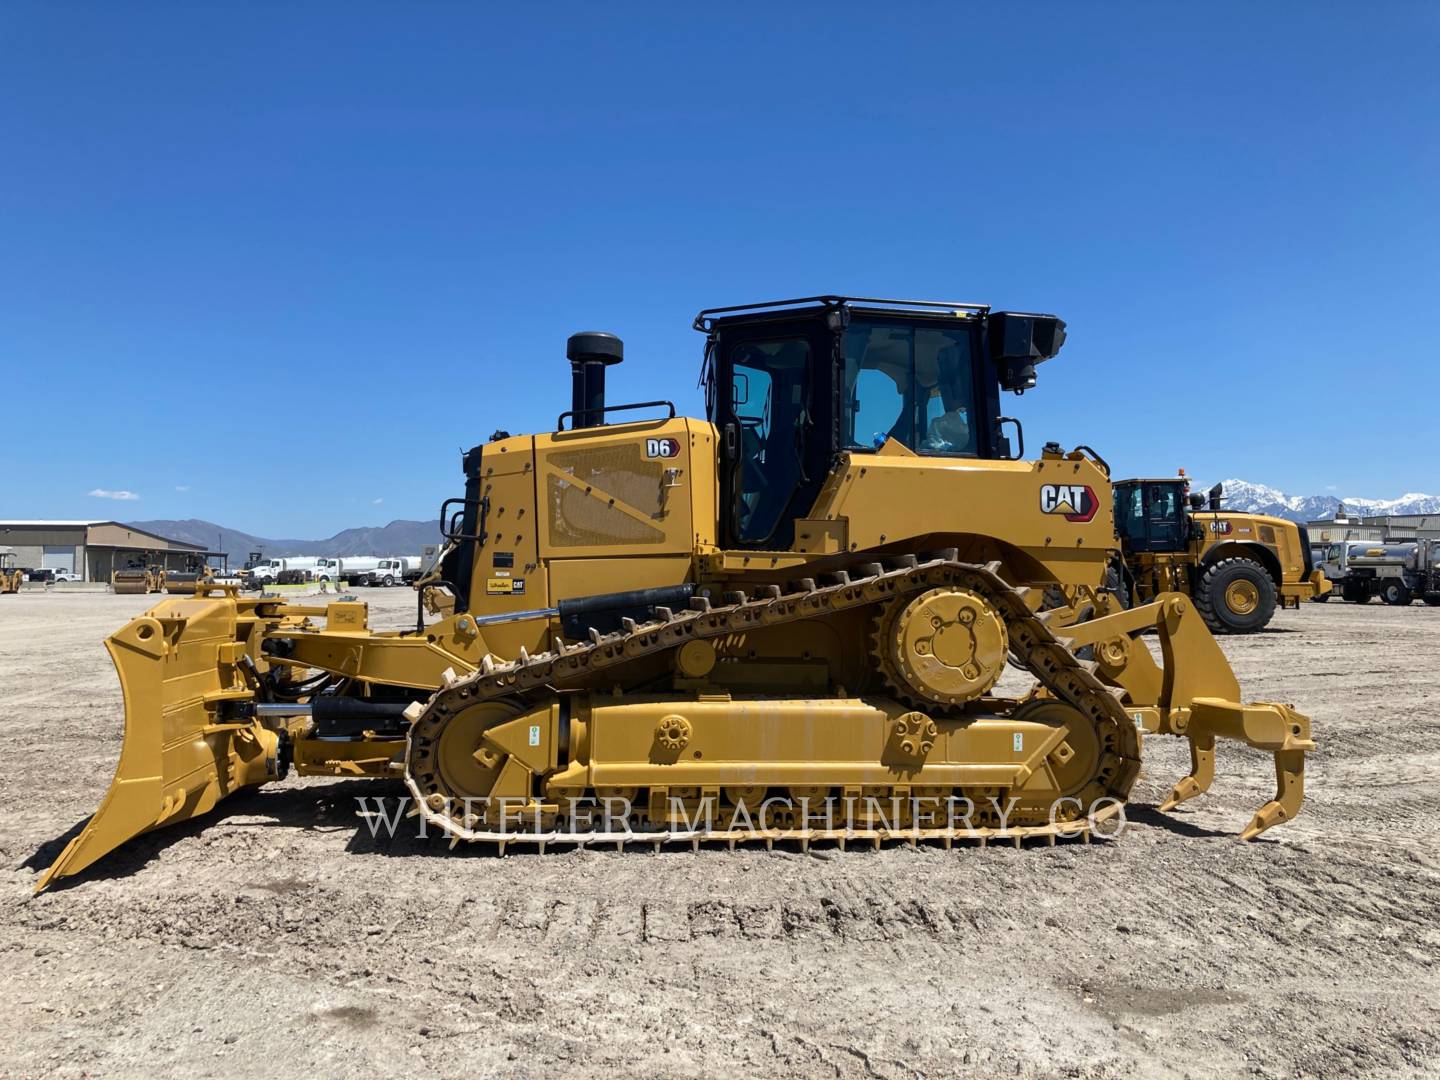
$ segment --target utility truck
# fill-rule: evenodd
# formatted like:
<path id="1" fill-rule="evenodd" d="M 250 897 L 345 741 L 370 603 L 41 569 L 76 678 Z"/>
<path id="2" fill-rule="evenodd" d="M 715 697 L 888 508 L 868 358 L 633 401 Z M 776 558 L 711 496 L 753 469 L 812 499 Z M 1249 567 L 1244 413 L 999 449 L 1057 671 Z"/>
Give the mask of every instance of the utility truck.
<path id="1" fill-rule="evenodd" d="M 350 556 L 339 559 L 341 570 L 337 578 L 350 585 L 368 584 L 370 575 L 378 566 L 380 561 L 379 557 L 361 556 Z"/>
<path id="2" fill-rule="evenodd" d="M 256 560 L 247 569 L 247 575 L 258 584 L 297 583 L 309 580 L 319 560 L 313 557 L 286 557 Z"/>
<path id="3" fill-rule="evenodd" d="M 407 556 L 405 557 L 389 557 L 380 559 L 375 569 L 368 574 L 368 584 L 381 587 L 389 587 L 399 584 L 414 583 L 421 575 L 421 556 Z"/>
<path id="4" fill-rule="evenodd" d="M 312 579 L 323 582 L 339 581 L 343 562 L 339 558 L 327 557 L 322 557 L 316 559 L 316 565 L 312 573 Z"/>
<path id="5" fill-rule="evenodd" d="M 1418 597 L 1430 606 L 1440 606 L 1440 540 L 1422 539 L 1411 541 L 1341 541 L 1332 543 L 1325 549 L 1323 566 L 1326 576 L 1336 582 L 1339 594 L 1348 602 L 1365 603 L 1377 595 L 1387 605 L 1408 606 Z"/>

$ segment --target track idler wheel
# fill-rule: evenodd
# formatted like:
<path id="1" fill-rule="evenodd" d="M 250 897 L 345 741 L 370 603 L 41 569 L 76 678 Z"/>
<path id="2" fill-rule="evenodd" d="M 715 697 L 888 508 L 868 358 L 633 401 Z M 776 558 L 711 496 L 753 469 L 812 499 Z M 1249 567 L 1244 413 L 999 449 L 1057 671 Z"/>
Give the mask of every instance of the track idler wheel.
<path id="1" fill-rule="evenodd" d="M 510 701 L 496 700 L 467 706 L 453 713 L 432 710 L 422 715 L 409 734 L 406 762 L 406 782 L 425 816 L 453 836 L 462 836 L 469 830 L 501 827 L 511 821 L 531 818 L 537 809 L 532 800 L 533 778 L 543 767 L 540 733 L 549 727 L 545 716 L 528 713 Z"/>
<path id="2" fill-rule="evenodd" d="M 1005 669 L 1009 637 L 1002 617 L 982 596 L 967 590 L 940 587 L 895 602 L 880 617 L 872 643 L 875 656 L 892 691 L 904 702 L 917 707 L 964 704 L 989 692 Z"/>

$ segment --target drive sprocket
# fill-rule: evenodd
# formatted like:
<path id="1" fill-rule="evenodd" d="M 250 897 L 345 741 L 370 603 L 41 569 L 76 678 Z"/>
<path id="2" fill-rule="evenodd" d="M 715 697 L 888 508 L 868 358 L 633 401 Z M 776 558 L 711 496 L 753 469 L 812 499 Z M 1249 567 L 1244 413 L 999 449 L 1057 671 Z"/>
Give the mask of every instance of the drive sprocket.
<path id="1" fill-rule="evenodd" d="M 1009 643 L 1004 618 L 980 594 L 964 589 L 940 587 L 892 601 L 878 616 L 871 641 L 872 652 L 890 690 L 905 703 L 919 708 L 960 705 L 982 696 L 992 688 L 1004 671 Z"/>

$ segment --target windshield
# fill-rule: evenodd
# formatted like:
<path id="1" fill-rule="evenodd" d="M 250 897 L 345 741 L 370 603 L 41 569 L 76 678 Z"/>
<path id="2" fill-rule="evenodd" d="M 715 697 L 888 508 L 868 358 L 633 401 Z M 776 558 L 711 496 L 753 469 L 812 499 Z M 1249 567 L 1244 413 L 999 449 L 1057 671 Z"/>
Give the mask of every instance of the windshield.
<path id="1" fill-rule="evenodd" d="M 974 376 L 969 326 L 939 329 L 857 320 L 846 329 L 843 434 L 847 448 L 879 448 L 890 437 L 920 454 L 975 455 L 977 443 Z"/>

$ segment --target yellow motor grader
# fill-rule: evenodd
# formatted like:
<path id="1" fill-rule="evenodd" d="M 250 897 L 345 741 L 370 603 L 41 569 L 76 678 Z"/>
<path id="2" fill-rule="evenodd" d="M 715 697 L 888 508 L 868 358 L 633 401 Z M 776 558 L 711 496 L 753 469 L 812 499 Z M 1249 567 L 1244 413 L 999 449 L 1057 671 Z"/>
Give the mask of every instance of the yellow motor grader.
<path id="1" fill-rule="evenodd" d="M 1204 496 L 1191 493 L 1184 473 L 1178 477 L 1122 480 L 1114 484 L 1115 518 L 1122 556 L 1116 562 L 1119 591 L 1129 602 L 1146 602 L 1168 591 L 1190 594 L 1213 633 L 1252 633 L 1269 624 L 1277 607 L 1298 607 L 1302 599 L 1327 598 L 1332 585 L 1315 565 L 1306 528 L 1276 516 L 1221 510 L 1223 487 L 1218 483 Z"/>
<path id="2" fill-rule="evenodd" d="M 1311 726 L 1290 704 L 1243 704 L 1234 674 L 1189 597 L 1171 593 L 1123 611 L 1103 588 L 1115 543 L 1108 471 L 1087 448 L 1024 459 L 1020 423 L 1000 414 L 1001 391 L 1026 392 L 1066 337 L 1060 319 L 973 305 L 826 296 L 702 311 L 707 420 L 677 417 L 672 403 L 606 404 L 605 371 L 624 356 L 616 336 L 585 332 L 569 338 L 573 405 L 547 433 L 496 436 L 464 454 L 465 493 L 441 506 L 444 555 L 418 586 L 416 626 L 407 632 L 370 630 L 365 603 L 339 600 L 318 606 L 243 597 L 231 586 L 199 582 L 194 597 L 166 599 L 107 639 L 126 699 L 125 737 L 116 776 L 99 809 L 36 886 L 79 871 L 139 832 L 196 817 L 236 790 L 298 774 L 399 780 L 425 834 L 508 847 L 598 843 L 838 843 L 1086 840 L 1121 824 L 1146 733 L 1187 738 L 1193 763 L 1162 809 L 1205 792 L 1214 774 L 1216 739 L 1225 737 L 1273 753 L 1279 787 L 1240 834 L 1247 839 L 1297 814 Z M 1075 602 L 1042 612 L 1043 594 L 1058 587 Z M 1139 635 L 1158 631 L 1159 664 Z"/>

